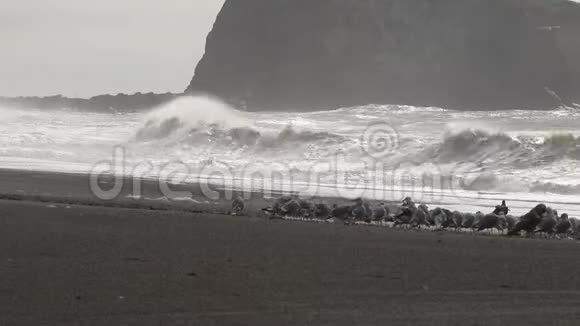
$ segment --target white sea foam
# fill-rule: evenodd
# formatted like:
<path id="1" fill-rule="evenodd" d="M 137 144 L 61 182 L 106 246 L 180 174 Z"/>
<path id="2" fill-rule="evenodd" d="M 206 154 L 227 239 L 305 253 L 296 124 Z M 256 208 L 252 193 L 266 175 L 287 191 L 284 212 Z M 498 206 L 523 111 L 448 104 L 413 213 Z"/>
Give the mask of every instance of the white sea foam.
<path id="1" fill-rule="evenodd" d="M 555 203 L 571 203 L 571 197 L 580 194 L 580 112 L 565 108 L 554 111 L 525 111 L 463 112 L 432 108 L 385 105 L 375 105 L 305 113 L 247 112 L 238 111 L 219 100 L 208 97 L 184 97 L 148 112 L 133 114 L 92 113 L 69 110 L 48 111 L 0 108 L 4 120 L 0 125 L 0 167 L 70 172 L 88 172 L 99 162 L 111 161 L 115 146 L 124 149 L 125 174 L 135 173 L 133 167 L 147 162 L 150 168 L 138 175 L 152 178 L 163 177 L 163 169 L 169 163 L 178 162 L 187 168 L 179 171 L 188 178 L 177 178 L 181 182 L 207 180 L 223 186 L 299 191 L 317 189 L 322 195 L 335 195 L 339 188 L 344 195 L 351 190 L 366 189 L 369 196 L 389 194 L 395 199 L 413 188 L 413 182 L 424 181 L 426 175 L 439 175 L 444 178 L 467 177 L 461 189 L 452 189 L 443 182 L 438 189 L 428 184 L 421 186 L 425 193 L 444 194 L 444 201 L 461 206 L 457 198 L 475 198 L 486 204 L 506 196 L 521 201 L 522 211 L 529 201 L 548 199 Z M 377 160 L 370 162 L 364 136 L 368 126 L 385 123 L 396 131 L 397 144 Z M 288 177 L 282 181 L 248 178 L 248 169 L 266 174 L 277 171 Z M 408 178 L 382 180 L 385 175 L 394 171 Z M 331 166 L 329 172 L 313 175 L 313 171 L 323 170 L 325 165 Z M 227 170 L 229 179 L 214 173 L 220 170 Z"/>

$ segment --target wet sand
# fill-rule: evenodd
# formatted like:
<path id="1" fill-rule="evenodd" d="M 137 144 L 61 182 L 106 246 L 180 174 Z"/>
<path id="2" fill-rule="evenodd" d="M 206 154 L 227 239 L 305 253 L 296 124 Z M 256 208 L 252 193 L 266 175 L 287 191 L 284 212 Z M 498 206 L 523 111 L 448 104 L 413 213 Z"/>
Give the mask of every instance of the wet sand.
<path id="1" fill-rule="evenodd" d="M 0 324 L 5 325 L 463 325 L 577 325 L 580 321 L 580 244 L 575 241 L 551 241 L 444 233 L 436 233 L 271 220 L 255 217 L 235 217 L 192 212 L 79 206 L 23 201 L 0 200 Z"/>

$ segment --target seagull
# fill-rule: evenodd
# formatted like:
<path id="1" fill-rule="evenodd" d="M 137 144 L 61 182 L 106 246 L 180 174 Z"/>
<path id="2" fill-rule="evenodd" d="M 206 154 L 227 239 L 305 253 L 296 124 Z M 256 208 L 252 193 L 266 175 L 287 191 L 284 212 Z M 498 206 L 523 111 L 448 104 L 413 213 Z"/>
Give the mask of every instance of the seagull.
<path id="1" fill-rule="evenodd" d="M 348 205 L 341 206 L 337 206 L 336 204 L 332 206 L 334 207 L 330 213 L 330 217 L 343 222 L 347 225 L 350 221 L 350 217 L 352 216 L 352 207 Z"/>
<path id="2" fill-rule="evenodd" d="M 460 228 L 463 227 L 463 222 L 465 218 L 465 215 L 462 213 L 458 211 L 455 211 L 454 210 L 452 219 L 454 224 L 455 224 L 456 228 Z"/>
<path id="3" fill-rule="evenodd" d="M 443 228 L 447 228 L 455 225 L 453 218 L 454 213 L 447 209 L 442 209 L 443 213 L 443 222 L 442 224 Z"/>
<path id="4" fill-rule="evenodd" d="M 445 212 L 440 208 L 438 207 L 431 211 L 428 217 L 429 221 L 430 224 L 437 227 L 443 227 L 447 218 Z"/>
<path id="5" fill-rule="evenodd" d="M 401 225 L 401 224 L 406 225 L 410 224 L 412 219 L 415 214 L 417 210 L 417 208 L 415 204 L 410 197 L 406 197 L 403 201 L 400 212 L 395 217 L 395 222 L 394 226 Z"/>
<path id="6" fill-rule="evenodd" d="M 487 229 L 496 228 L 501 229 L 500 220 L 500 216 L 492 213 L 484 216 L 483 217 L 479 222 L 477 227 L 477 231 L 481 231 Z"/>
<path id="7" fill-rule="evenodd" d="M 571 232 L 573 235 L 577 234 L 580 230 L 580 220 L 579 220 L 575 218 L 569 218 L 571 225 Z"/>
<path id="8" fill-rule="evenodd" d="M 514 228 L 518 221 L 517 218 L 512 215 L 506 215 L 505 218 L 506 218 L 507 226 L 508 230 L 510 230 Z"/>
<path id="9" fill-rule="evenodd" d="M 568 216 L 569 215 L 565 213 L 561 215 L 560 219 L 557 224 L 556 223 L 555 230 L 556 234 L 565 234 L 569 232 L 571 230 L 572 224 Z"/>
<path id="10" fill-rule="evenodd" d="M 372 210 L 372 219 L 377 222 L 381 222 L 385 220 L 385 219 L 388 215 L 388 211 L 383 202 L 379 206 Z"/>
<path id="11" fill-rule="evenodd" d="M 472 228 L 474 224 L 475 220 L 475 215 L 470 213 L 467 213 L 463 214 L 463 222 L 461 226 L 464 228 Z"/>
<path id="12" fill-rule="evenodd" d="M 297 200 L 291 200 L 283 205 L 280 210 L 282 216 L 288 217 L 292 217 L 297 218 L 295 217 L 300 217 L 302 208 L 300 204 Z"/>
<path id="13" fill-rule="evenodd" d="M 231 215 L 235 216 L 242 215 L 244 215 L 243 214 L 245 207 L 245 200 L 240 196 L 238 196 L 232 203 L 232 210 Z"/>
<path id="14" fill-rule="evenodd" d="M 355 204 L 352 208 L 352 218 L 356 221 L 362 221 L 367 219 L 367 211 L 365 203 L 360 197 L 355 200 Z"/>
<path id="15" fill-rule="evenodd" d="M 477 211 L 474 217 L 474 221 L 472 227 L 472 228 L 476 229 L 477 228 L 484 217 L 485 216 L 481 211 Z"/>
<path id="16" fill-rule="evenodd" d="M 536 227 L 534 231 L 536 233 L 545 233 L 549 235 L 553 234 L 554 230 L 554 228 L 557 224 L 557 212 L 551 209 L 552 208 L 547 208 L 547 213 L 540 221 Z"/>
<path id="17" fill-rule="evenodd" d="M 301 209 L 300 213 L 301 217 L 306 218 L 310 218 L 314 217 L 316 207 L 312 201 L 302 199 L 298 201 L 300 205 Z"/>
<path id="18" fill-rule="evenodd" d="M 493 212 L 494 214 L 499 215 L 507 215 L 510 210 L 509 209 L 506 204 L 506 202 L 504 199 L 501 204 L 501 205 L 496 206 L 495 210 Z"/>
<path id="19" fill-rule="evenodd" d="M 545 204 L 539 204 L 525 215 L 521 216 L 519 220 L 516 224 L 513 229 L 508 232 L 509 236 L 519 235 L 521 231 L 525 231 L 529 234 L 533 232 L 542 219 L 542 218 L 547 212 L 547 208 Z"/>
<path id="20" fill-rule="evenodd" d="M 287 203 L 293 200 L 293 197 L 288 195 L 284 195 L 276 199 L 271 209 L 272 216 L 273 218 L 282 216 L 282 207 Z"/>
<path id="21" fill-rule="evenodd" d="M 427 225 L 427 220 L 429 213 L 428 207 L 426 205 L 422 204 L 421 204 L 415 211 L 410 221 L 411 226 L 416 227 L 423 225 Z"/>
<path id="22" fill-rule="evenodd" d="M 316 203 L 315 206 L 314 216 L 318 219 L 325 220 L 329 218 L 331 210 L 329 206 L 327 204 L 323 203 Z"/>

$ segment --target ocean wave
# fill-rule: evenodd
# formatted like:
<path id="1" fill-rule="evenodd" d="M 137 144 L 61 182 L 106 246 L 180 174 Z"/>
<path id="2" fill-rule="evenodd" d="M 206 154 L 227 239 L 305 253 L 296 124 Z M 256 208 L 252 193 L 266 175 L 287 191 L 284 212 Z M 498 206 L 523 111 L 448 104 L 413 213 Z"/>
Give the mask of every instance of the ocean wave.
<path id="1" fill-rule="evenodd" d="M 135 134 L 135 142 L 160 142 L 165 145 L 170 144 L 176 145 L 183 144 L 201 146 L 217 146 L 230 149 L 242 148 L 261 149 L 289 148 L 298 149 L 302 146 L 317 146 L 321 147 L 338 144 L 345 141 L 345 137 L 328 132 L 320 131 L 304 130 L 288 125 L 280 130 L 265 130 L 256 126 L 253 114 L 236 110 L 223 103 L 210 98 L 182 98 L 152 112 L 147 116 L 142 125 Z"/>
<path id="2" fill-rule="evenodd" d="M 428 159 L 441 163 L 461 162 L 466 161 L 489 166 L 498 165 L 510 165 L 515 168 L 532 167 L 555 162 L 564 159 L 580 160 L 580 138 L 570 134 L 555 134 L 544 137 L 532 136 L 511 136 L 504 133 L 490 133 L 486 131 L 469 129 L 453 134 L 447 134 L 441 143 L 429 146 L 421 155 Z"/>
<path id="3" fill-rule="evenodd" d="M 558 194 L 571 195 L 580 194 L 580 185 L 559 184 L 555 183 L 547 182 L 534 182 L 530 187 L 528 191 L 538 193 L 551 193 Z"/>

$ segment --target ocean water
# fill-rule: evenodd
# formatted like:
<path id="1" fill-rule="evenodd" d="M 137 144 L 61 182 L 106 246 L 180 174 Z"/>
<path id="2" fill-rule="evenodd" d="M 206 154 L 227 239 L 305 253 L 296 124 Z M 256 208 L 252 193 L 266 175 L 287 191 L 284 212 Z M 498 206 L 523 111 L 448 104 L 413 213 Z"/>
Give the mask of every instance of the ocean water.
<path id="1" fill-rule="evenodd" d="M 0 107 L 3 120 L 0 124 L 0 168 L 7 168 L 82 173 L 114 173 L 181 182 L 204 182 L 223 187 L 260 191 L 293 192 L 308 195 L 359 197 L 396 201 L 410 195 L 419 202 L 465 210 L 488 210 L 504 198 L 516 213 L 523 213 L 540 201 L 580 218 L 580 110 L 568 108 L 548 111 L 531 111 L 527 110 L 462 112 L 438 108 L 389 105 L 371 105 L 310 113 L 250 112 L 237 111 L 216 99 L 204 97 L 183 97 L 161 107 L 143 113 L 90 113 L 65 108 L 54 111 Z"/>

